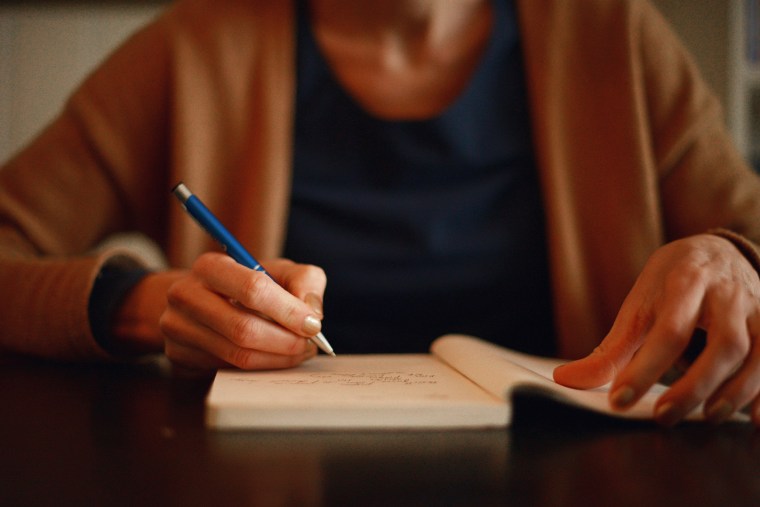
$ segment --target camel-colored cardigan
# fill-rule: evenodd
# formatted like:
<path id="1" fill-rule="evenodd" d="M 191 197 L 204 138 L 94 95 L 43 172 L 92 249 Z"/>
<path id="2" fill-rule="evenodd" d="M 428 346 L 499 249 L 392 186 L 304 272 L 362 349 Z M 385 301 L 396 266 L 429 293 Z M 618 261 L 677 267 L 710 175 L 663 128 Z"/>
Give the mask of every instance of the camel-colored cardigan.
<path id="1" fill-rule="evenodd" d="M 87 253 L 107 235 L 124 230 L 140 230 L 162 245 L 172 266 L 188 266 L 199 253 L 216 247 L 171 199 L 170 188 L 181 179 L 193 188 L 257 257 L 270 258 L 281 253 L 289 203 L 294 91 L 294 23 L 292 2 L 283 0 L 190 0 L 177 3 L 113 54 L 70 99 L 61 115 L 32 144 L 9 161 L 0 173 L 0 347 L 20 352 L 65 359 L 107 358 L 92 338 L 87 317 L 88 296 L 96 274 L 103 262 L 127 262 L 120 252 Z M 651 252 L 666 241 L 720 227 L 742 234 L 733 239 L 756 260 L 752 242 L 760 243 L 760 184 L 734 149 L 723 124 L 719 104 L 697 75 L 693 64 L 659 14 L 646 0 L 517 0 L 538 166 L 546 209 L 556 325 L 561 355 L 574 358 L 588 353 L 606 334 L 623 300 Z"/>

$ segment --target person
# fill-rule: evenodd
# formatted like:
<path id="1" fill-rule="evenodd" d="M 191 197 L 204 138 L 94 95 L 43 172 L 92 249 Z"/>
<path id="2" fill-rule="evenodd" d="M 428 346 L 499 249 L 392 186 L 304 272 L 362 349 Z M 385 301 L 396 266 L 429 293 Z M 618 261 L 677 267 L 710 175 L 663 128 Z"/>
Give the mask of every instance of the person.
<path id="1" fill-rule="evenodd" d="M 696 346 L 695 358 L 656 405 L 655 418 L 664 425 L 675 424 L 702 402 L 707 419 L 717 423 L 745 408 L 760 425 L 760 256 L 760 182 L 731 144 L 718 102 L 655 7 L 643 0 L 535 1 L 336 0 L 250 1 L 180 0 L 111 55 L 74 93 L 57 119 L 0 170 L 0 284 L 6 304 L 0 306 L 2 350 L 65 360 L 119 359 L 162 350 L 177 367 L 291 368 L 317 353 L 309 338 L 324 328 L 336 352 L 421 351 L 438 333 L 470 333 L 520 350 L 577 359 L 554 371 L 557 382 L 582 389 L 612 382 L 610 404 L 624 411 Z M 279 284 L 223 255 L 172 199 L 169 189 L 183 180 L 263 263 Z M 149 272 L 130 251 L 94 248 L 112 233 L 135 230 L 154 240 L 166 252 L 169 268 Z"/>

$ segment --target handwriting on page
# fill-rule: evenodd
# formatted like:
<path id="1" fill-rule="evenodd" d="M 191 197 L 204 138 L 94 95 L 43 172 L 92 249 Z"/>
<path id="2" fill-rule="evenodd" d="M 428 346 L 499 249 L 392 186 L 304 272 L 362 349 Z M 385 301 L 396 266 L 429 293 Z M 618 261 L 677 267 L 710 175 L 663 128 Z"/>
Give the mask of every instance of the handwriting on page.
<path id="1" fill-rule="evenodd" d="M 269 384 L 308 385 L 321 385 L 328 384 L 364 386 L 380 384 L 414 385 L 423 384 L 437 384 L 438 380 L 434 374 L 401 372 L 363 372 L 359 373 L 353 372 L 348 373 L 333 372 L 329 373 L 314 373 L 292 378 L 275 378 L 264 381 Z M 263 379 L 255 380 L 239 376 L 235 381 L 246 382 L 261 382 Z"/>

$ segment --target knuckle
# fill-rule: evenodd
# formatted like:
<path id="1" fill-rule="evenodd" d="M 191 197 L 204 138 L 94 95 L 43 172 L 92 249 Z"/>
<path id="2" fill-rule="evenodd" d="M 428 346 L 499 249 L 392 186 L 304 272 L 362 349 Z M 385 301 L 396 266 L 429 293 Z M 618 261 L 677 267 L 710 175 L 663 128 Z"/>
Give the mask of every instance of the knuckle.
<path id="1" fill-rule="evenodd" d="M 171 285 L 167 290 L 166 296 L 167 304 L 171 307 L 179 307 L 179 308 L 187 306 L 187 303 L 193 299 L 189 294 L 191 291 L 190 287 L 185 283 L 180 281 Z"/>
<path id="2" fill-rule="evenodd" d="M 217 252 L 205 252 L 198 256 L 193 263 L 191 270 L 200 273 L 206 273 L 217 268 L 219 260 L 226 260 L 227 257 Z"/>
<path id="3" fill-rule="evenodd" d="M 318 290 L 326 285 L 327 279 L 326 274 L 323 269 L 315 265 L 309 264 L 297 264 L 292 268 L 288 277 L 288 285 L 297 292 L 302 292 Z"/>
<path id="4" fill-rule="evenodd" d="M 305 351 L 306 340 L 298 338 L 291 340 L 286 349 L 286 356 L 294 357 L 304 353 Z"/>
<path id="5" fill-rule="evenodd" d="M 174 332 L 174 324 L 172 316 L 169 312 L 163 312 L 159 319 L 159 328 L 164 335 L 169 336 L 173 336 Z"/>
<path id="6" fill-rule="evenodd" d="M 226 355 L 224 359 L 227 363 L 242 369 L 250 369 L 255 362 L 254 356 L 256 352 L 250 349 L 238 347 L 233 347 Z"/>
<path id="7" fill-rule="evenodd" d="M 303 362 L 303 358 L 299 356 L 290 356 L 286 361 L 286 366 L 287 368 L 291 368 L 297 366 Z"/>
<path id="8" fill-rule="evenodd" d="M 181 320 L 178 316 L 173 314 L 172 312 L 166 311 L 159 318 L 159 328 L 162 334 L 169 339 L 178 342 L 182 342 L 187 341 L 186 333 L 182 332 Z"/>
<path id="9" fill-rule="evenodd" d="M 213 260 L 213 258 L 211 254 L 207 252 L 202 254 L 196 258 L 191 267 L 191 272 L 201 274 L 208 272 L 208 271 Z"/>
<path id="10" fill-rule="evenodd" d="M 243 282 L 242 290 L 245 297 L 246 306 L 250 308 L 255 309 L 259 306 L 261 302 L 267 299 L 271 290 L 271 283 L 267 276 L 261 273 L 252 273 L 251 276 L 247 277 Z"/>
<path id="11" fill-rule="evenodd" d="M 326 274 L 323 268 L 312 264 L 304 265 L 305 276 L 310 279 L 315 281 L 322 282 L 326 281 Z"/>
<path id="12" fill-rule="evenodd" d="M 624 330 L 624 336 L 626 340 L 626 343 L 635 343 L 649 330 L 654 320 L 654 312 L 647 306 L 642 305 L 636 308 L 633 312 L 628 326 Z"/>
<path id="13" fill-rule="evenodd" d="M 299 329 L 299 320 L 303 320 L 300 316 L 300 312 L 298 308 L 292 305 L 289 305 L 283 308 L 283 316 L 284 324 L 288 327 L 292 329 Z"/>
<path id="14" fill-rule="evenodd" d="M 247 316 L 242 317 L 237 317 L 232 320 L 230 335 L 228 337 L 231 341 L 237 345 L 252 345 L 261 332 L 261 326 L 255 318 Z"/>
<path id="15" fill-rule="evenodd" d="M 749 353 L 751 347 L 749 341 L 733 334 L 725 336 L 722 341 L 720 349 L 722 355 L 728 360 L 734 363 L 737 363 L 743 361 Z"/>
<path id="16" fill-rule="evenodd" d="M 673 346 L 681 347 L 685 348 L 689 343 L 691 339 L 691 334 L 685 324 L 682 322 L 673 318 L 663 318 L 657 323 L 659 331 L 664 339 Z"/>
<path id="17" fill-rule="evenodd" d="M 664 287 L 669 291 L 676 293 L 680 293 L 695 287 L 704 287 L 706 284 L 706 274 L 704 269 L 699 265 L 693 262 L 687 262 L 678 269 L 669 272 L 665 275 L 664 282 Z"/>

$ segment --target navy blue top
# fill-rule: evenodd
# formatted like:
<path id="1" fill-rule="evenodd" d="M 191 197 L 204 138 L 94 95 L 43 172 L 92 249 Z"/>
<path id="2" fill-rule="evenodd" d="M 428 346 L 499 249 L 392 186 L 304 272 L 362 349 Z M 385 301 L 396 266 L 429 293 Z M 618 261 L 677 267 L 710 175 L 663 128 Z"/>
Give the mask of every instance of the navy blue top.
<path id="1" fill-rule="evenodd" d="M 431 341 L 439 335 L 454 332 L 473 334 L 517 349 L 550 355 L 554 350 L 542 205 L 535 167 L 518 29 L 512 1 L 496 0 L 491 40 L 468 85 L 456 100 L 438 116 L 425 120 L 389 121 L 369 114 L 342 88 L 319 49 L 311 29 L 306 1 L 299 2 L 296 110 L 292 202 L 284 256 L 323 267 L 327 274 L 324 332 L 338 353 L 426 351 Z"/>

